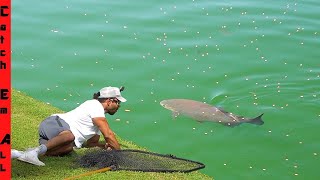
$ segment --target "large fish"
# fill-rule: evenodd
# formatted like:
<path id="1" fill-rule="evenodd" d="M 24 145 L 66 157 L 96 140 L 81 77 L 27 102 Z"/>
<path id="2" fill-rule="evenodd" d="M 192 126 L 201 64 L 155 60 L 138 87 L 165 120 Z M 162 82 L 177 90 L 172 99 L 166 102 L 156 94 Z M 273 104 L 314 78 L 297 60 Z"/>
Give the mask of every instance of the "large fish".
<path id="1" fill-rule="evenodd" d="M 258 125 L 260 125 L 264 124 L 264 123 L 261 118 L 263 114 L 262 114 L 255 118 L 246 118 L 242 116 L 240 116 L 227 112 L 220 108 L 204 103 L 192 100 L 184 99 L 167 99 L 169 100 L 164 100 L 160 102 L 160 106 L 161 105 L 165 108 L 170 110 L 173 112 L 173 116 L 176 117 L 181 114 L 192 118 L 200 122 L 206 121 L 217 122 L 227 126 L 231 126 L 231 127 L 239 125 L 243 123 L 250 123 Z"/>

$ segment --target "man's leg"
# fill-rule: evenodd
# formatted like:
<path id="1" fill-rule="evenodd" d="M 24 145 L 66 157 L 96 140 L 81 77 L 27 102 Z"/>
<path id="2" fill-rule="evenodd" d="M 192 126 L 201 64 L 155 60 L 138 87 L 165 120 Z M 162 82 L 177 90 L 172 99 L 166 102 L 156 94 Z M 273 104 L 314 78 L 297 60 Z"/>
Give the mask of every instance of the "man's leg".
<path id="1" fill-rule="evenodd" d="M 49 150 L 44 154 L 47 156 L 63 156 L 68 154 L 72 152 L 73 151 L 74 143 L 69 143 L 71 144 L 67 144 L 63 146 L 60 146 L 56 148 Z"/>
<path id="2" fill-rule="evenodd" d="M 73 151 L 74 141 L 74 135 L 70 132 L 72 131 L 62 131 L 59 135 L 47 141 L 47 142 L 45 145 L 47 148 L 45 155 L 52 156 L 56 156 L 65 155 Z"/>
<path id="3" fill-rule="evenodd" d="M 38 159 L 39 154 L 40 155 L 48 155 L 55 156 L 64 155 L 70 153 L 73 149 L 73 145 L 74 137 L 70 130 L 66 130 L 68 131 L 63 131 L 60 133 L 55 137 L 49 140 L 48 140 L 46 144 L 41 144 L 40 146 L 33 149 L 27 151 L 17 159 L 19 160 L 33 164 L 40 166 L 44 166 L 45 164 Z"/>
<path id="4" fill-rule="evenodd" d="M 47 154 L 50 155 L 63 155 L 72 151 L 71 146 L 73 143 L 75 137 L 72 133 L 68 124 L 57 116 L 51 116 L 46 119 L 42 121 L 39 127 L 39 136 L 40 136 L 39 140 L 40 146 L 26 151 L 17 159 L 19 160 L 40 166 L 46 165 L 38 159 L 38 156 Z"/>

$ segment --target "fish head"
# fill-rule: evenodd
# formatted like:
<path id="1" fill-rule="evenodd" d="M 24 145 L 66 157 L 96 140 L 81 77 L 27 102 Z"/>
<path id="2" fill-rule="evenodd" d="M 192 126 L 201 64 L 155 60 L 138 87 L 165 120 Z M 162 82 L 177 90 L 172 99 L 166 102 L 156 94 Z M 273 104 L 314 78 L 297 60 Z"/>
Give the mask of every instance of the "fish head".
<path id="1" fill-rule="evenodd" d="M 167 100 L 162 100 L 160 103 L 161 106 L 165 107 L 166 103 L 167 105 Z"/>
<path id="2" fill-rule="evenodd" d="M 176 111 L 174 107 L 174 103 L 173 105 L 172 100 L 164 100 L 160 102 L 160 105 L 167 109 L 172 111 Z"/>
<path id="3" fill-rule="evenodd" d="M 170 109 L 171 108 L 170 104 L 168 100 L 164 100 L 160 102 L 160 105 L 167 109 Z"/>

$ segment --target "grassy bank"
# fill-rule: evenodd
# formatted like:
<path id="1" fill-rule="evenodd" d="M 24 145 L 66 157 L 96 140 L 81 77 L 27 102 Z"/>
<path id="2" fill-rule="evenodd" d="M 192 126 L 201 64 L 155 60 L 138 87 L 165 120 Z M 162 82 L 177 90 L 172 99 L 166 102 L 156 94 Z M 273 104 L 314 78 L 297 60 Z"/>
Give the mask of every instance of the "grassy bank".
<path id="1" fill-rule="evenodd" d="M 41 121 L 48 116 L 55 113 L 63 112 L 63 111 L 27 96 L 19 91 L 13 90 L 12 93 L 12 124 L 12 140 L 11 144 L 13 149 L 24 150 L 30 147 L 34 147 L 38 145 L 38 126 Z M 12 179 L 62 179 L 80 174 L 90 170 L 74 167 L 74 160 L 85 151 L 85 149 L 81 149 L 65 157 L 43 157 L 39 158 L 47 165 L 43 167 L 40 167 L 15 160 L 17 159 L 12 160 Z M 83 179 L 138 179 L 144 180 L 157 179 L 161 180 L 166 179 L 213 179 L 199 172 L 185 173 L 150 173 L 126 171 L 109 171 L 102 173 L 96 174 L 82 178 Z M 130 142 L 123 140 L 119 137 L 118 138 L 123 147 L 130 149 L 135 149 L 146 150 Z"/>

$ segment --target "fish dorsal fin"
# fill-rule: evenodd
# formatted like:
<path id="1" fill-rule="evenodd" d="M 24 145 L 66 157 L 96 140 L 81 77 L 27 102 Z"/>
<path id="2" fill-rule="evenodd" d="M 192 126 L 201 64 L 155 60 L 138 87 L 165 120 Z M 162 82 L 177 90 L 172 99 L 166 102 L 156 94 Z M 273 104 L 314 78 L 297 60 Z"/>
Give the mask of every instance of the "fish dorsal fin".
<path id="1" fill-rule="evenodd" d="M 239 119 L 243 120 L 242 119 L 243 117 L 242 116 L 240 117 L 232 113 L 228 112 L 222 108 L 220 107 L 216 108 L 218 109 L 227 116 L 233 118 L 231 119 L 235 119 L 233 120 L 239 122 Z"/>
<path id="2" fill-rule="evenodd" d="M 217 109 L 226 114 L 230 113 L 226 111 L 222 108 L 220 107 L 217 107 Z"/>
<path id="3" fill-rule="evenodd" d="M 228 116 L 234 119 L 235 120 L 237 120 L 235 115 L 229 112 L 228 112 L 222 108 L 220 107 L 216 108 L 218 109 L 227 116 Z"/>
<path id="4" fill-rule="evenodd" d="M 233 120 L 239 122 L 239 116 L 236 115 L 232 113 L 227 113 L 227 115 L 233 119 L 235 119 Z"/>

